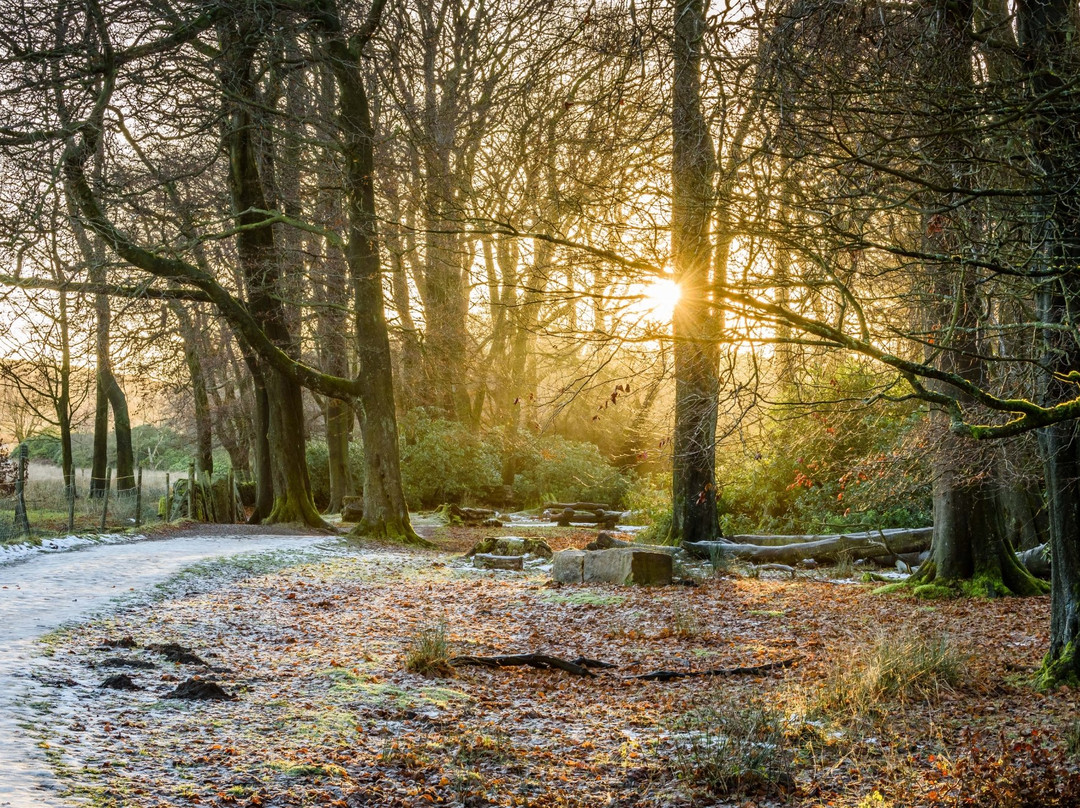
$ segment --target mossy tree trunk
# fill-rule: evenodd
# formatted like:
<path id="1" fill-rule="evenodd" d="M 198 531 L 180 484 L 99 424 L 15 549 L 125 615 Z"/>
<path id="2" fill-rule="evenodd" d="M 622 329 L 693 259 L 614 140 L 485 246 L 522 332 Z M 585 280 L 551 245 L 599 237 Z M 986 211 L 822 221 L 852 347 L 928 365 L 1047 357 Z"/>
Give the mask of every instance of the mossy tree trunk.
<path id="1" fill-rule="evenodd" d="M 911 581 L 917 592 L 958 591 L 983 597 L 1038 594 L 1045 587 L 1019 563 L 1007 538 L 999 486 L 994 477 L 995 455 L 949 433 L 949 415 L 935 407 L 930 414 L 934 432 L 933 483 L 933 512 L 934 534 L 930 558 Z M 967 167 L 961 123 L 975 92 L 971 58 L 976 46 L 972 32 L 974 9 L 972 0 L 941 1 L 932 8 L 926 19 L 930 32 L 921 67 L 940 94 L 935 97 L 934 120 L 939 128 L 927 134 L 922 146 L 931 159 L 926 166 L 927 182 L 946 187 L 958 184 Z M 988 382 L 984 359 L 982 300 L 980 296 L 981 277 L 973 267 L 953 262 L 926 264 L 926 286 L 933 295 L 927 306 L 929 318 L 928 362 L 982 387 Z M 927 191 L 923 225 L 925 252 L 929 255 L 962 255 L 962 246 L 978 229 L 976 215 L 951 196 L 940 196 Z M 947 394 L 953 391 L 940 382 L 934 386 Z"/>
<path id="2" fill-rule="evenodd" d="M 1041 190 L 1033 209 L 1036 219 L 1033 243 L 1041 245 L 1039 270 L 1045 273 L 1036 297 L 1038 318 L 1047 325 L 1043 332 L 1044 404 L 1050 405 L 1076 398 L 1080 391 L 1076 374 L 1080 366 L 1080 336 L 1077 329 L 1077 312 L 1080 307 L 1080 208 L 1076 190 L 1080 181 L 1080 138 L 1070 89 L 1080 70 L 1074 3 L 1064 0 L 1021 0 L 1016 4 L 1018 36 L 1021 56 L 1028 74 L 1028 96 L 1039 101 L 1041 114 L 1031 120 L 1033 158 L 1040 168 Z M 1076 655 L 1080 634 L 1080 423 L 1074 420 L 1043 428 L 1039 438 L 1044 457 L 1050 527 L 1052 616 L 1050 646 L 1042 667 L 1041 682 L 1045 687 L 1063 683 L 1080 687 L 1080 656 Z"/>

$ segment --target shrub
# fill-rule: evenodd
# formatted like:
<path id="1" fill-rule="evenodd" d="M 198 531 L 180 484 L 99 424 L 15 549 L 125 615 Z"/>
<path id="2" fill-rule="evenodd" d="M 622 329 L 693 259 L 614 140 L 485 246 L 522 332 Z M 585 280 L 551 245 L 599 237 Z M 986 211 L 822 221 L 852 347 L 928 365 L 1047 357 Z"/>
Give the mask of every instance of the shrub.
<path id="1" fill-rule="evenodd" d="M 925 415 L 909 402 L 865 406 L 859 402 L 873 396 L 880 378 L 854 362 L 830 363 L 814 371 L 799 393 L 790 393 L 790 402 L 771 406 L 761 430 L 751 434 L 742 450 L 718 452 L 719 511 L 724 534 L 767 532 L 776 533 L 828 532 L 872 528 L 923 526 L 930 523 L 930 478 L 923 451 L 916 449 Z M 819 402 L 812 407 L 799 404 L 800 395 Z"/>
<path id="2" fill-rule="evenodd" d="M 594 444 L 570 440 L 556 435 L 541 437 L 531 446 L 523 450 L 527 461 L 519 465 L 523 470 L 515 476 L 513 490 L 515 499 L 533 505 L 548 501 L 585 501 L 605 503 L 617 508 L 623 507 L 632 486 L 632 479 L 610 463 Z"/>
<path id="3" fill-rule="evenodd" d="M 449 643 L 446 636 L 446 624 L 441 622 L 424 628 L 412 638 L 407 652 L 404 666 L 406 670 L 423 675 L 450 675 L 453 670 L 449 664 Z"/>
<path id="4" fill-rule="evenodd" d="M 825 713 L 840 712 L 855 716 L 875 712 L 883 700 L 894 699 L 902 702 L 916 698 L 931 700 L 944 688 L 953 687 L 962 681 L 965 670 L 964 659 L 946 637 L 929 638 L 909 632 L 896 635 L 882 634 L 873 646 L 834 666 L 827 678 L 817 704 L 818 710 Z"/>
<path id="5" fill-rule="evenodd" d="M 793 753 L 785 732 L 784 720 L 780 713 L 756 704 L 748 705 L 735 697 L 691 710 L 677 719 L 671 727 L 672 743 L 668 759 L 671 767 L 679 777 L 693 787 L 703 788 L 716 795 L 742 795 L 784 792 L 793 787 Z"/>
<path id="6" fill-rule="evenodd" d="M 498 451 L 463 424 L 431 416 L 426 410 L 418 409 L 407 413 L 401 424 L 401 468 L 406 497 L 410 506 L 430 508 L 446 502 L 485 501 L 501 483 Z"/>

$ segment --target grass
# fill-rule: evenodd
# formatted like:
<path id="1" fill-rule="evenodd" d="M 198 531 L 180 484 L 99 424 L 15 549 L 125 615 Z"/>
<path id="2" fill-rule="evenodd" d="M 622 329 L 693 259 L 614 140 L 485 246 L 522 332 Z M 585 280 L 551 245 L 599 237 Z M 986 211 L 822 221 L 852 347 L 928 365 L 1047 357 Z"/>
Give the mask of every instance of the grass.
<path id="1" fill-rule="evenodd" d="M 666 752 L 667 762 L 676 775 L 690 787 L 719 796 L 781 794 L 794 786 L 794 758 L 782 714 L 758 704 L 750 705 L 728 696 L 682 714 L 671 726 L 672 743 Z"/>
<path id="2" fill-rule="evenodd" d="M 817 700 L 815 711 L 824 714 L 843 714 L 858 716 L 879 712 L 884 702 L 931 701 L 944 689 L 952 688 L 964 681 L 966 666 L 964 658 L 946 637 L 926 637 L 910 632 L 897 635 L 881 635 L 872 646 L 835 665 L 828 675 Z"/>
<path id="3" fill-rule="evenodd" d="M 450 650 L 445 623 L 440 622 L 421 629 L 419 633 L 412 638 L 406 656 L 404 666 L 406 670 L 423 675 L 438 676 L 452 675 L 453 669 L 449 664 Z"/>
<path id="4" fill-rule="evenodd" d="M 539 598 L 544 602 L 554 604 L 586 605 L 595 606 L 617 606 L 625 602 L 626 597 L 622 595 L 605 594 L 601 592 L 586 590 L 579 590 L 566 594 L 555 592 L 543 593 Z"/>
<path id="5" fill-rule="evenodd" d="M 35 463 L 31 464 L 24 494 L 31 531 L 31 537 L 23 536 L 14 529 L 15 497 L 0 498 L 0 543 L 20 543 L 68 532 L 68 502 L 62 474 L 58 467 Z M 101 518 L 104 504 L 101 499 L 87 496 L 89 489 L 89 469 L 77 469 L 75 486 L 77 493 L 74 516 L 74 532 L 94 532 L 101 529 Z M 144 469 L 140 521 L 143 525 L 158 521 L 158 501 L 165 496 L 165 473 Z M 135 527 L 135 493 L 117 497 L 114 480 L 108 503 L 106 530 L 121 530 Z M 180 474 L 172 474 L 174 483 Z"/>

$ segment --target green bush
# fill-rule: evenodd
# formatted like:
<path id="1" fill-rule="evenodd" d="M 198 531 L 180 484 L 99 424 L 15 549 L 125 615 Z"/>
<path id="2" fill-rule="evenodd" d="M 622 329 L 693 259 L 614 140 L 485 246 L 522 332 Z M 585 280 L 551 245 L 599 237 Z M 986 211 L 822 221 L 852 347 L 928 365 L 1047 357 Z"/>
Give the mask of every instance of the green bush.
<path id="1" fill-rule="evenodd" d="M 917 443 L 924 416 L 918 406 L 909 402 L 866 406 L 861 401 L 872 396 L 878 378 L 850 361 L 820 368 L 800 394 L 809 400 L 830 400 L 810 406 L 798 404 L 798 394 L 768 411 L 768 421 L 738 449 L 718 452 L 719 511 L 723 533 L 807 533 L 878 528 L 923 526 L 930 523 L 930 474 Z"/>
<path id="2" fill-rule="evenodd" d="M 501 484 L 500 461 L 497 449 L 463 424 L 435 417 L 423 409 L 416 409 L 406 414 L 401 423 L 401 470 L 406 497 L 411 507 L 431 508 L 447 502 L 460 503 L 464 501 L 485 502 Z"/>
<path id="3" fill-rule="evenodd" d="M 325 440 L 313 440 L 306 443 L 306 459 L 313 498 L 317 508 L 324 509 L 330 504 L 329 450 Z M 360 491 L 363 480 L 363 450 L 359 442 L 351 441 L 349 447 L 349 466 L 355 488 Z"/>
<path id="4" fill-rule="evenodd" d="M 585 501 L 605 503 L 617 508 L 623 507 L 634 482 L 628 475 L 611 465 L 594 444 L 569 440 L 556 435 L 539 438 L 532 446 L 523 450 L 527 461 L 519 465 L 523 470 L 515 476 L 513 490 L 515 500 L 534 505 L 547 501 Z"/>

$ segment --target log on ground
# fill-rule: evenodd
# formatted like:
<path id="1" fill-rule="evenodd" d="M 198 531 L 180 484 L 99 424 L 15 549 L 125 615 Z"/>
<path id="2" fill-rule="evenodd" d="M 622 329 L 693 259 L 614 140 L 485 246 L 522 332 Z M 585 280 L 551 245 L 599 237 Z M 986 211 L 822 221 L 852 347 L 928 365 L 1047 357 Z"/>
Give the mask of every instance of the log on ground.
<path id="1" fill-rule="evenodd" d="M 773 546 L 722 541 L 687 543 L 683 546 L 690 554 L 707 559 L 716 551 L 732 557 L 756 563 L 774 563 L 796 565 L 806 558 L 825 563 L 834 563 L 844 559 L 863 558 L 878 559 L 892 563 L 897 555 L 925 550 L 929 548 L 932 536 L 932 527 L 899 531 L 841 534 L 817 537 L 811 541 Z"/>

